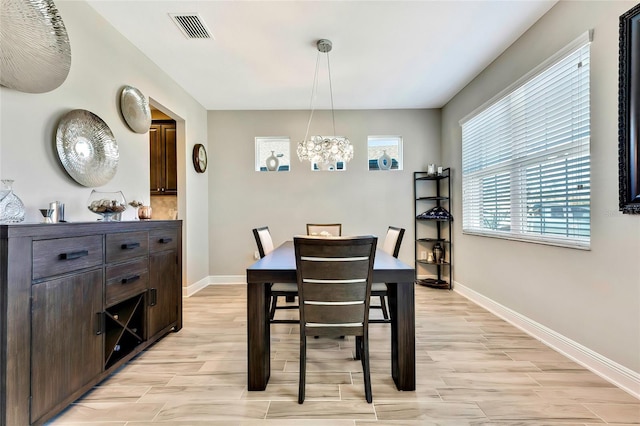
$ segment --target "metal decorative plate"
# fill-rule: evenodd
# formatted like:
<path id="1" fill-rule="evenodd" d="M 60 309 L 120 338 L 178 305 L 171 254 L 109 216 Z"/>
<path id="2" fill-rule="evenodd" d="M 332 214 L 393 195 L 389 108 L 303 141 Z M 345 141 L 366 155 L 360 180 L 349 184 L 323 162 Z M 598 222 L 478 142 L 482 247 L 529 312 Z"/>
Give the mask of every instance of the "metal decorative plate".
<path id="1" fill-rule="evenodd" d="M 64 168 L 72 178 L 83 186 L 92 187 L 102 186 L 110 181 L 116 173 L 119 159 L 118 145 L 110 129 L 105 122 L 96 115 L 87 110 L 77 109 L 71 111 L 64 116 L 59 123 L 56 135 L 56 145 L 58 156 Z"/>
<path id="2" fill-rule="evenodd" d="M 69 72 L 71 63 L 71 51 L 69 39 L 63 22 L 52 0 L 1 0 L 0 7 L 0 14 L 2 21 L 0 28 L 0 85 L 26 93 L 41 93 L 48 92 L 57 88 L 65 81 Z"/>
<path id="3" fill-rule="evenodd" d="M 144 133 L 148 132 L 152 121 L 151 112 L 148 100 L 138 89 L 131 86 L 125 86 L 122 90 L 120 103 L 121 113 L 131 130 L 137 133 Z"/>

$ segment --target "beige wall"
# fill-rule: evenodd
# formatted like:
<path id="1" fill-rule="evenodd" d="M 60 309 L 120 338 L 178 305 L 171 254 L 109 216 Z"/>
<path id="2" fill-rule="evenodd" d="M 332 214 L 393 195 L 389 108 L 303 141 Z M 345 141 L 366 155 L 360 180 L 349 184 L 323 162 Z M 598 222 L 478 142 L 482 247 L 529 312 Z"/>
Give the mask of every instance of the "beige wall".
<path id="1" fill-rule="evenodd" d="M 413 171 L 426 169 L 427 163 L 436 162 L 440 157 L 440 113 L 436 110 L 373 110 L 369 111 L 336 111 L 336 131 L 351 138 L 355 151 L 354 158 L 343 172 L 312 172 L 309 163 L 300 163 L 295 152 L 298 141 L 304 137 L 308 116 L 307 111 L 209 111 L 210 243 L 210 274 L 214 276 L 244 276 L 246 269 L 253 261 L 253 254 L 257 247 L 250 229 L 268 224 L 277 245 L 297 234 L 304 234 L 306 222 L 339 222 L 343 224 L 343 234 L 349 235 L 371 233 L 383 237 L 389 224 L 407 228 L 400 255 L 404 261 L 413 263 Z M 366 143 L 368 135 L 402 135 L 404 147 L 404 170 L 368 172 L 367 166 Z M 292 164 L 290 172 L 254 172 L 255 136 L 290 136 Z M 328 111 L 320 111 L 315 113 L 312 128 L 313 133 L 331 134 Z"/>
<path id="2" fill-rule="evenodd" d="M 92 188 L 82 187 L 68 176 L 58 161 L 54 141 L 58 122 L 64 114 L 73 109 L 86 109 L 100 116 L 111 129 L 119 145 L 119 166 L 115 178 L 98 190 L 108 191 L 121 190 L 127 199 L 149 199 L 149 149 L 148 134 L 138 134 L 131 131 L 121 117 L 118 105 L 120 91 L 123 85 L 131 85 L 138 88 L 166 111 L 172 112 L 179 121 L 179 175 L 181 198 L 181 219 L 185 219 L 184 238 L 185 286 L 208 275 L 208 239 L 199 237 L 207 231 L 207 201 L 199 195 L 207 192 L 208 184 L 206 177 L 196 174 L 190 164 L 192 147 L 196 140 L 206 144 L 206 111 L 179 87 L 161 70 L 144 56 L 106 22 L 86 3 L 73 1 L 56 1 L 70 38 L 72 54 L 71 68 L 68 78 L 59 88 L 45 94 L 26 94 L 0 86 L 0 177 L 15 179 L 15 192 L 23 201 L 27 210 L 26 221 L 43 221 L 38 209 L 46 207 L 50 201 L 57 200 L 66 203 L 66 218 L 70 221 L 94 221 L 98 218 L 85 207 Z M 123 220 L 132 219 L 134 215 L 133 208 L 124 212 Z"/>
<path id="3" fill-rule="evenodd" d="M 620 214 L 618 210 L 617 139 L 618 17 L 637 3 L 633 1 L 617 2 L 561 1 L 501 56 L 449 102 L 442 112 L 443 161 L 455 167 L 455 215 L 461 216 L 461 131 L 458 121 L 504 88 L 588 29 L 595 29 L 591 52 L 591 84 L 592 226 L 591 251 L 586 251 L 466 235 L 461 233 L 461 221 L 454 222 L 455 281 L 553 330 L 635 372 L 640 372 L 640 217 Z"/>

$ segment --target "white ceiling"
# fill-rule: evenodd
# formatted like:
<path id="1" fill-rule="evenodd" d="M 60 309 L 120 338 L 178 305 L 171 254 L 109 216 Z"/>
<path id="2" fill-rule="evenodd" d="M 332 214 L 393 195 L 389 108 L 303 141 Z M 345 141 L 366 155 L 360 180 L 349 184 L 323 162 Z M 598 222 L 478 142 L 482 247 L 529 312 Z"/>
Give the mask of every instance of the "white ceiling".
<path id="1" fill-rule="evenodd" d="M 273 109 L 309 109 L 317 52 L 315 42 L 322 37 L 334 42 L 330 58 L 335 109 L 440 108 L 555 4 L 557 0 L 445 1 L 251 1 L 87 0 L 91 6 L 208 110 Z M 187 39 L 170 17 L 169 13 L 198 13 L 216 39 Z M 326 58 L 323 53 L 315 108 L 330 108 Z"/>

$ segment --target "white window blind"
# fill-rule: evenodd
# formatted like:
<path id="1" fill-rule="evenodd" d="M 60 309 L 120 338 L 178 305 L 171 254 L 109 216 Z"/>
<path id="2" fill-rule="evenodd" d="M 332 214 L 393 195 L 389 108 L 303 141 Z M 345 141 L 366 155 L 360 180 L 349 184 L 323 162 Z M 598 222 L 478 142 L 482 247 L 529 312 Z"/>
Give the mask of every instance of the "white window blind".
<path id="1" fill-rule="evenodd" d="M 462 121 L 463 232 L 468 233 L 580 248 L 590 248 L 590 105 L 589 86 L 590 36 L 586 34 L 502 93 L 494 100 Z"/>

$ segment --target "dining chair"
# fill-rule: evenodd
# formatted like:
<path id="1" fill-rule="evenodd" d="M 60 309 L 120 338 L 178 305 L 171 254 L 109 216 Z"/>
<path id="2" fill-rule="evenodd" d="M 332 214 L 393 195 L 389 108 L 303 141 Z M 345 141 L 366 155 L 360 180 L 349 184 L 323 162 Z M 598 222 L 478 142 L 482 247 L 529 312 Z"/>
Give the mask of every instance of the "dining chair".
<path id="1" fill-rule="evenodd" d="M 372 402 L 369 354 L 368 329 L 369 310 L 371 293 L 371 281 L 377 240 L 376 236 L 328 237 L 307 236 L 294 238 L 300 318 L 300 362 L 298 403 L 303 404 L 305 397 L 305 386 L 307 343 L 307 336 L 336 337 L 351 335 L 356 337 L 356 352 L 362 364 L 364 376 L 365 394 L 367 402 Z"/>
<path id="2" fill-rule="evenodd" d="M 316 236 L 341 236 L 342 224 L 308 224 L 306 225 L 307 229 L 307 235 Z"/>
<path id="3" fill-rule="evenodd" d="M 388 307 L 388 289 L 386 283 L 372 283 L 372 297 L 378 297 L 380 301 L 380 305 L 371 305 L 371 309 L 382 309 L 383 319 L 371 319 L 370 323 L 390 323 L 390 319 Z M 397 258 L 398 256 L 405 230 L 405 229 L 392 226 L 389 226 L 382 246 L 382 250 Z"/>
<path id="4" fill-rule="evenodd" d="M 269 316 L 271 323 L 298 323 L 298 320 L 292 319 L 275 319 L 275 314 L 277 309 L 298 309 L 298 305 L 292 305 L 278 306 L 277 302 L 280 295 L 290 300 L 294 300 L 298 293 L 297 284 L 293 283 L 270 283 L 270 289 L 271 299 Z M 256 242 L 260 258 L 262 258 L 271 252 L 274 248 L 273 241 L 268 226 L 258 228 L 254 228 L 253 232 Z"/>

